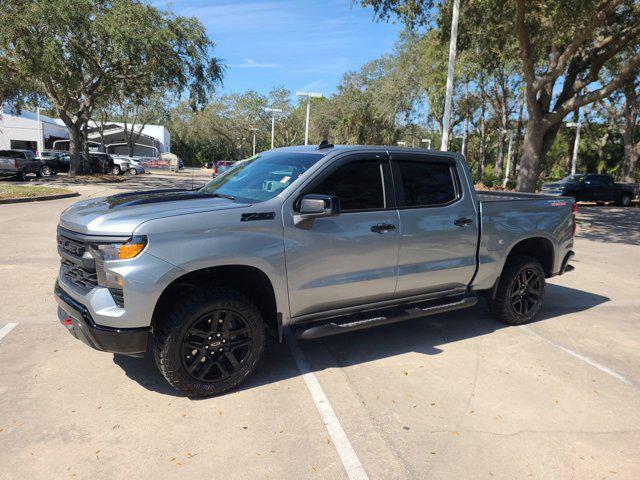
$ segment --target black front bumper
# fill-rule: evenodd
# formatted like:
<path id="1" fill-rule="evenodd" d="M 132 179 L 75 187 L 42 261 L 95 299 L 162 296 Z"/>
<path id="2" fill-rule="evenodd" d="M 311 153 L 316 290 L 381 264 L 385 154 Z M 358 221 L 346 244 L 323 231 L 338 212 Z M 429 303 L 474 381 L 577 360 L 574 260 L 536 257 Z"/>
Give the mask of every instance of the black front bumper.
<path id="1" fill-rule="evenodd" d="M 142 328 L 120 329 L 100 326 L 95 323 L 86 307 L 75 300 L 64 291 L 56 280 L 55 289 L 55 298 L 59 306 L 59 320 L 72 335 L 94 349 L 102 351 L 137 356 L 142 356 L 147 349 L 148 338 L 150 332 L 149 328 Z"/>

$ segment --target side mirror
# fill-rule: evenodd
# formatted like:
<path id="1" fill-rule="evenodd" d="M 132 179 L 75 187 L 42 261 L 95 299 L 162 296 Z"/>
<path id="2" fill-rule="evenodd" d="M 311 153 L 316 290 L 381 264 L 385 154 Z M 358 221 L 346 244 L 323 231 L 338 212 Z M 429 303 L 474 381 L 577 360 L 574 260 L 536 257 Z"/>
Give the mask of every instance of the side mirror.
<path id="1" fill-rule="evenodd" d="M 338 197 L 330 195 L 316 194 L 308 194 L 303 196 L 300 201 L 299 214 L 294 216 L 294 222 L 296 225 L 304 220 L 333 216 L 340 214 L 340 202 Z"/>

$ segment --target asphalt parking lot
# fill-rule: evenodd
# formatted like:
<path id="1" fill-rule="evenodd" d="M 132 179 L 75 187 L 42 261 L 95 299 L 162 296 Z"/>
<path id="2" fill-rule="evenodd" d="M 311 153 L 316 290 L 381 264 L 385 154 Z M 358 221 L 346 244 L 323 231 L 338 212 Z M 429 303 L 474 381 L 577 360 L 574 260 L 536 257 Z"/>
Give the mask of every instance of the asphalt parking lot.
<path id="1" fill-rule="evenodd" d="M 550 280 L 542 313 L 536 322 L 524 327 L 506 327 L 491 319 L 482 307 L 298 344 L 295 359 L 287 345 L 271 342 L 259 370 L 237 392 L 199 401 L 175 395 L 158 373 L 151 358 L 138 359 L 97 352 L 71 337 L 58 323 L 52 289 L 59 265 L 54 232 L 59 214 L 78 198 L 0 206 L 0 479 L 231 478 L 343 478 L 398 479 L 453 478 L 640 479 L 640 208 L 581 207 L 574 272 Z M 118 185 L 74 186 L 84 198 L 133 189 L 191 185 L 189 175 L 143 175 Z M 320 412 L 330 404 L 352 451 L 329 434 Z M 318 400 L 308 386 L 315 378 L 326 398 Z M 298 365 L 307 363 L 310 373 L 303 379 Z"/>

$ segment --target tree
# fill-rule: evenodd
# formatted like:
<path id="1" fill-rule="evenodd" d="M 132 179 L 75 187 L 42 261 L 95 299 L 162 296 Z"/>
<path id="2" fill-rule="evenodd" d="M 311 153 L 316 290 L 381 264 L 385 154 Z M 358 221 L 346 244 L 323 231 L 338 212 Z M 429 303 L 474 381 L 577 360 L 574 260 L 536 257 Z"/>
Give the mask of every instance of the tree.
<path id="1" fill-rule="evenodd" d="M 0 5 L 0 53 L 5 74 L 15 79 L 31 78 L 37 89 L 45 94 L 69 130 L 72 174 L 80 171 L 80 152 L 83 142 L 83 131 L 96 104 L 105 103 L 114 98 L 117 92 L 124 90 L 133 96 L 142 97 L 158 89 L 187 90 L 190 104 L 195 107 L 205 101 L 211 88 L 221 79 L 223 68 L 219 61 L 211 56 L 212 42 L 208 39 L 203 25 L 195 19 L 176 16 L 137 0 L 4 0 Z"/>
<path id="2" fill-rule="evenodd" d="M 640 54 L 637 47 L 640 34 L 640 8 L 636 2 L 622 0 L 588 1 L 582 0 L 555 2 L 516 0 L 515 25 L 518 39 L 525 86 L 525 97 L 529 116 L 517 184 L 518 190 L 531 191 L 535 189 L 540 167 L 558 132 L 564 118 L 573 111 L 609 96 L 631 76 L 640 62 Z M 600 72 L 622 52 L 631 52 L 626 64 L 616 75 L 605 81 Z"/>
<path id="3" fill-rule="evenodd" d="M 464 5 L 461 12 L 461 47 L 465 46 L 465 35 L 481 46 L 479 53 L 496 50 L 507 59 L 516 43 L 525 90 L 524 100 L 527 107 L 528 119 L 516 189 L 523 191 L 533 191 L 546 155 L 553 143 L 564 118 L 573 111 L 607 97 L 622 86 L 640 64 L 638 41 L 640 34 L 640 7 L 636 0 L 568 0 L 552 2 L 545 0 L 516 0 L 510 3 L 499 0 L 475 0 Z M 362 4 L 372 6 L 378 18 L 386 20 L 395 14 L 409 26 L 433 28 L 434 17 L 443 28 L 447 25 L 446 16 L 450 14 L 450 0 L 436 1 L 404 0 L 361 0 Z M 605 80 L 601 74 L 603 69 L 623 53 L 628 60 L 615 76 Z"/>

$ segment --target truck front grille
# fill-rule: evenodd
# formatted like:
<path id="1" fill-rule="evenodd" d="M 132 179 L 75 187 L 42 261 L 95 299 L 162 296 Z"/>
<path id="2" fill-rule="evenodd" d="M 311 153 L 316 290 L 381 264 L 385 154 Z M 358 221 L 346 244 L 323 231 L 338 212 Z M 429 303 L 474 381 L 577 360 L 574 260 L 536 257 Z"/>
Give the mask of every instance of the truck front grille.
<path id="1" fill-rule="evenodd" d="M 57 238 L 58 247 L 69 254 L 77 258 L 81 258 L 85 252 L 85 245 L 82 243 L 71 239 L 62 235 L 58 235 Z"/>
<path id="2" fill-rule="evenodd" d="M 61 263 L 61 274 L 62 278 L 76 286 L 85 293 L 87 293 L 92 289 L 98 285 L 96 272 L 91 272 L 83 268 L 79 265 L 73 263 L 65 259 L 63 259 Z"/>

